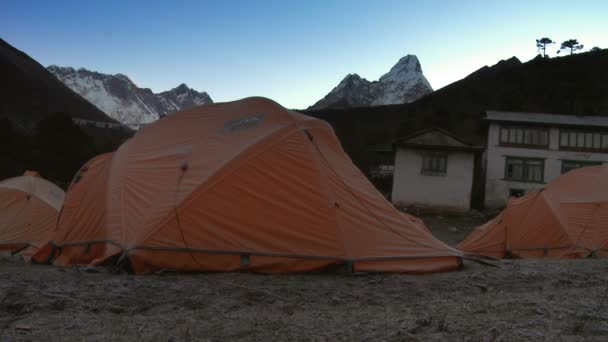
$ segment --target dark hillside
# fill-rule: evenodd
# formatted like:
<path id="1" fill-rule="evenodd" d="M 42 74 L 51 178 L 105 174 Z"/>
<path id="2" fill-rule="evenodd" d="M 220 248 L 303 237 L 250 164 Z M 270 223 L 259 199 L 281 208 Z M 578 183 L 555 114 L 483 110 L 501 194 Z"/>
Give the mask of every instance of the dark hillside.
<path id="1" fill-rule="evenodd" d="M 26 54 L 0 39 L 0 90 L 0 118 L 4 117 L 27 128 L 33 128 L 34 124 L 41 119 L 58 112 L 62 112 L 74 117 L 91 120 L 107 122 L 116 122 L 79 95 L 68 88 L 41 65 Z"/>
<path id="2" fill-rule="evenodd" d="M 547 59 L 539 57 L 523 64 L 515 58 L 502 61 L 491 67 L 483 67 L 465 78 L 449 85 L 413 103 L 401 105 L 340 110 L 303 111 L 307 114 L 326 120 L 332 124 L 344 147 L 356 164 L 364 170 L 368 170 L 375 157 L 373 152 L 368 151 L 370 146 L 389 143 L 396 138 L 427 127 L 438 126 L 454 133 L 471 143 L 483 144 L 485 139 L 485 130 L 482 119 L 488 109 L 515 111 L 543 112 L 563 114 L 608 115 L 608 49 L 563 57 Z"/>
<path id="3" fill-rule="evenodd" d="M 0 39 L 0 180 L 22 174 L 26 170 L 37 170 L 45 177 L 65 187 L 81 165 L 94 155 L 113 150 L 133 133 L 127 128 L 110 129 L 92 126 L 82 128 L 72 123 L 72 117 L 104 123 L 117 123 L 80 96 L 68 88 L 41 65 L 27 55 Z"/>

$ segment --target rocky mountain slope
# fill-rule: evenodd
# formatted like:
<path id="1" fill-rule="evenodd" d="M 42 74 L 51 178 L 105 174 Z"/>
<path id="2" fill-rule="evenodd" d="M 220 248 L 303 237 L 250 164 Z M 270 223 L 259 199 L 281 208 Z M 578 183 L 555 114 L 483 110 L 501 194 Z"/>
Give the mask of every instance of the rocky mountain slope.
<path id="1" fill-rule="evenodd" d="M 67 87 L 41 65 L 26 54 L 0 39 L 0 180 L 20 175 L 26 170 L 36 170 L 44 177 L 65 188 L 80 166 L 94 155 L 114 150 L 121 143 L 132 135 L 133 131 L 123 126 Z"/>
<path id="2" fill-rule="evenodd" d="M 7 118 L 17 125 L 29 129 L 37 122 L 42 119 L 58 112 L 64 113 L 73 117 L 104 122 L 116 122 L 70 89 L 57 79 L 41 65 L 26 54 L 0 39 L 0 93 L 0 118 Z"/>
<path id="3" fill-rule="evenodd" d="M 108 115 L 122 123 L 131 125 L 141 123 L 148 123 L 153 122 L 164 116 L 173 112 L 213 102 L 206 92 L 199 92 L 183 84 L 171 90 L 155 94 L 149 88 L 140 88 L 128 77 L 122 74 L 110 75 L 88 70 L 83 68 L 77 69 L 52 65 L 47 69 L 67 86 L 93 104 Z"/>
<path id="4" fill-rule="evenodd" d="M 348 74 L 328 95 L 307 109 L 314 110 L 331 108 L 336 109 L 358 107 L 363 107 L 410 103 L 432 92 L 432 87 L 423 75 L 420 63 L 417 57 L 413 55 L 407 55 L 399 60 L 399 62 L 377 81 L 370 82 L 356 74 Z"/>

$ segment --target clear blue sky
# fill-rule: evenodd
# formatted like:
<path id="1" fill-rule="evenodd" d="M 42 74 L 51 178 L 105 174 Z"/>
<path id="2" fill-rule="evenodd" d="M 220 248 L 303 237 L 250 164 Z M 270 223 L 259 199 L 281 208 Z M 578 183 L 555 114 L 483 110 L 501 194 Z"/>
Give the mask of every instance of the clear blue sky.
<path id="1" fill-rule="evenodd" d="M 465 76 L 483 66 L 514 56 L 526 61 L 536 56 L 535 39 L 546 36 L 560 42 L 569 38 L 577 38 L 587 49 L 593 46 L 608 48 L 608 1 L 474 0 L 413 1 L 303 0 L 126 1 L 62 1 L 0 0 L 0 36 L 44 65 L 83 67 L 105 73 L 125 73 L 139 86 L 162 92 L 183 82 L 198 90 L 207 91 L 216 102 L 256 95 L 269 97 L 290 108 L 305 108 L 324 96 L 348 73 L 356 73 L 370 80 L 376 80 L 407 53 L 419 56 L 424 72 L 433 87 L 438 89 Z"/>

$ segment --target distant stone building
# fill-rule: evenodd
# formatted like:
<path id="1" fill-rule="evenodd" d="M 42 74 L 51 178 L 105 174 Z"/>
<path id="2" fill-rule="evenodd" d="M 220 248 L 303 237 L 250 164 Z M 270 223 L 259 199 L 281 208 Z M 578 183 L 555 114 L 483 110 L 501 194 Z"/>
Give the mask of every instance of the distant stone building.
<path id="1" fill-rule="evenodd" d="M 476 169 L 477 161 L 484 147 L 471 146 L 447 132 L 438 128 L 434 128 L 416 133 L 408 137 L 398 140 L 395 145 L 395 162 L 392 192 L 392 202 L 398 206 L 422 206 L 455 211 L 468 211 L 471 206 L 471 197 Z"/>
<path id="2" fill-rule="evenodd" d="M 489 123 L 487 146 L 485 193 L 485 207 L 490 208 L 504 207 L 511 196 L 520 196 L 532 190 L 541 188 L 549 181 L 568 171 L 576 168 L 600 164 L 608 162 L 608 117 L 596 116 L 582 116 L 511 112 L 488 111 L 486 119 Z"/>

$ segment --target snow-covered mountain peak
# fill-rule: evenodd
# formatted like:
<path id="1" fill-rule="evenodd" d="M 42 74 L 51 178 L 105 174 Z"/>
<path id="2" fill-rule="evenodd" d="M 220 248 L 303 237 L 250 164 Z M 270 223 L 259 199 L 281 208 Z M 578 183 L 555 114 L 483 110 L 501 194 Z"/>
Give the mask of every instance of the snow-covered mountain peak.
<path id="1" fill-rule="evenodd" d="M 136 127 L 140 124 L 153 122 L 163 116 L 173 112 L 213 102 L 206 92 L 199 92 L 190 88 L 184 83 L 173 89 L 157 94 L 153 93 L 149 88 L 140 88 L 126 75 L 120 73 L 113 75 L 100 73 L 82 68 L 76 70 L 70 67 L 61 67 L 53 65 L 46 68 L 73 91 L 79 94 L 111 117 L 123 123 Z"/>
<path id="2" fill-rule="evenodd" d="M 62 67 L 55 65 L 51 65 L 47 67 L 48 70 L 54 73 L 59 72 L 70 72 L 72 73 L 76 71 L 74 68 L 70 67 Z"/>
<path id="3" fill-rule="evenodd" d="M 343 80 L 343 81 L 346 80 L 357 80 L 362 78 L 356 73 L 352 73 L 347 74 Z"/>
<path id="4" fill-rule="evenodd" d="M 171 90 L 177 93 L 183 93 L 187 92 L 192 89 L 185 84 L 186 83 L 181 83 L 180 85 L 173 89 Z"/>
<path id="5" fill-rule="evenodd" d="M 115 78 L 126 81 L 135 86 L 135 84 L 128 76 L 121 73 L 118 73 L 114 75 Z"/>
<path id="6" fill-rule="evenodd" d="M 418 76 L 418 74 L 422 74 L 421 66 L 418 59 L 415 55 L 408 55 L 403 57 L 391 68 L 389 72 L 385 74 L 380 78 L 380 82 L 395 81 L 402 81 L 406 79 Z"/>
<path id="7" fill-rule="evenodd" d="M 360 107 L 407 103 L 412 102 L 429 93 L 432 92 L 432 88 L 422 73 L 422 69 L 418 58 L 414 55 L 408 55 L 403 57 L 385 74 L 377 81 L 370 82 L 356 74 L 348 74 L 329 94 L 308 109 L 339 108 Z"/>
<path id="8" fill-rule="evenodd" d="M 364 79 L 359 76 L 359 75 L 355 73 L 356 74 L 349 74 L 345 77 L 341 81 L 336 88 L 337 89 L 341 89 L 359 85 L 363 82 L 367 82 L 368 81 Z"/>

